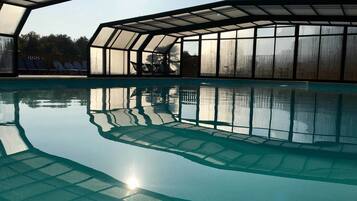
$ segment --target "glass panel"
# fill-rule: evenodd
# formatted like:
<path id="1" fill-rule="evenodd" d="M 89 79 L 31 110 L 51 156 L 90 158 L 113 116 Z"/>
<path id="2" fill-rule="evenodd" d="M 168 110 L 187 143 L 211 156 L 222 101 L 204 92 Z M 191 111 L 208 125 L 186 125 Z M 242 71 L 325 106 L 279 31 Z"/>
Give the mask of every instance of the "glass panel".
<path id="1" fill-rule="evenodd" d="M 251 89 L 249 88 L 237 88 L 239 89 L 235 89 L 235 94 L 234 115 L 234 119 L 233 126 L 234 124 L 233 132 L 236 133 L 249 135 L 250 125 L 250 113 L 251 107 L 250 109 L 251 95 Z"/>
<path id="2" fill-rule="evenodd" d="M 182 75 L 185 76 L 190 77 L 194 77 L 198 76 L 199 68 L 199 42 L 197 41 L 184 41 L 182 60 Z"/>
<path id="3" fill-rule="evenodd" d="M 157 35 L 153 37 L 147 46 L 146 45 L 145 51 L 154 51 L 156 48 L 160 43 L 165 36 L 163 35 Z"/>
<path id="4" fill-rule="evenodd" d="M 144 35 L 140 36 L 140 37 L 136 43 L 133 48 L 133 50 L 138 50 L 144 42 L 148 36 L 149 35 Z"/>
<path id="5" fill-rule="evenodd" d="M 227 32 L 222 32 L 221 35 L 221 39 L 230 39 L 238 37 L 237 36 L 237 31 L 231 31 Z"/>
<path id="6" fill-rule="evenodd" d="M 353 81 L 357 81 L 357 56 L 356 58 L 357 52 L 357 35 L 351 35 L 347 36 L 347 42 L 346 59 L 345 76 L 345 80 Z"/>
<path id="7" fill-rule="evenodd" d="M 179 75 L 180 73 L 180 68 L 181 60 L 180 62 L 181 56 L 181 43 L 177 43 L 171 48 L 170 53 L 170 74 Z"/>
<path id="8" fill-rule="evenodd" d="M 271 89 L 259 88 L 254 90 L 254 95 L 253 116 L 253 124 L 252 135 L 266 137 L 268 137 L 269 133 L 270 124 L 271 116 L 271 108 L 272 100 L 271 102 L 272 91 Z"/>
<path id="9" fill-rule="evenodd" d="M 217 59 L 217 40 L 210 40 L 206 41 L 202 41 L 202 45 L 201 64 L 201 75 L 204 76 L 214 76 L 216 75 Z"/>
<path id="10" fill-rule="evenodd" d="M 116 29 L 110 28 L 104 27 L 106 28 L 102 28 L 101 30 L 94 41 L 92 45 L 97 46 L 104 47 L 105 45 L 108 41 L 110 37 L 115 30 Z"/>
<path id="11" fill-rule="evenodd" d="M 279 5 L 261 5 L 263 6 L 259 6 L 267 12 L 272 15 L 291 15 L 286 9 Z"/>
<path id="12" fill-rule="evenodd" d="M 238 38 L 250 38 L 254 37 L 254 29 L 242 29 L 244 30 L 239 30 L 238 33 Z"/>
<path id="13" fill-rule="evenodd" d="M 320 35 L 320 26 L 311 26 L 305 25 L 307 26 L 303 25 L 305 26 L 300 26 L 299 34 L 302 35 Z"/>
<path id="14" fill-rule="evenodd" d="M 193 36 L 189 37 L 185 37 L 184 40 L 198 40 L 199 38 L 199 36 Z"/>
<path id="15" fill-rule="evenodd" d="M 327 15 L 340 16 L 344 15 L 344 14 L 340 5 L 315 5 L 313 6 L 319 15 Z"/>
<path id="16" fill-rule="evenodd" d="M 357 16 L 357 6 L 356 4 L 352 5 L 350 4 L 348 5 L 343 5 L 343 7 L 344 11 L 347 16 Z"/>
<path id="17" fill-rule="evenodd" d="M 275 59 L 274 78 L 278 78 L 291 79 L 293 76 L 294 53 L 295 42 L 295 38 L 294 37 L 291 37 L 287 38 L 277 38 L 276 41 Z"/>
<path id="18" fill-rule="evenodd" d="M 221 76 L 225 76 L 234 77 L 235 65 L 235 60 L 236 44 L 236 40 L 221 40 L 220 51 L 220 70 L 219 75 Z"/>
<path id="19" fill-rule="evenodd" d="M 237 62 L 236 77 L 251 77 L 252 75 L 252 70 L 253 50 L 253 46 L 254 40 L 252 39 L 239 39 L 237 43 Z"/>
<path id="20" fill-rule="evenodd" d="M 257 31 L 257 37 L 273 37 L 275 34 L 275 28 L 258 28 Z"/>
<path id="21" fill-rule="evenodd" d="M 176 17 L 180 19 L 194 23 L 204 23 L 209 22 L 211 21 L 204 18 L 188 13 L 184 14 L 177 15 L 173 16 Z"/>
<path id="22" fill-rule="evenodd" d="M 113 45 L 114 48 L 124 49 L 128 49 L 135 40 L 138 35 L 137 33 L 126 31 L 122 31 L 117 39 Z"/>
<path id="23" fill-rule="evenodd" d="M 268 15 L 267 13 L 255 6 L 251 5 L 246 5 L 248 6 L 239 6 L 239 8 L 243 9 L 243 10 L 252 15 Z"/>
<path id="24" fill-rule="evenodd" d="M 217 39 L 218 38 L 218 34 L 204 34 L 206 35 L 202 35 L 202 39 Z"/>
<path id="25" fill-rule="evenodd" d="M 356 34 L 357 32 L 357 27 L 348 27 L 348 34 Z"/>
<path id="26" fill-rule="evenodd" d="M 308 5 L 285 5 L 285 7 L 289 9 L 291 13 L 292 12 L 295 15 L 316 15 L 316 14 L 312 8 Z"/>
<path id="27" fill-rule="evenodd" d="M 6 34 L 10 34 L 10 35 L 14 34 L 26 10 L 26 8 L 7 4 L 3 4 L 0 10 L 0 33 Z"/>
<path id="28" fill-rule="evenodd" d="M 14 65 L 13 66 L 14 50 L 14 39 L 9 37 L 4 37 L 0 36 L 0 73 L 12 73 Z"/>
<path id="29" fill-rule="evenodd" d="M 314 36 L 312 37 L 301 37 L 299 38 L 299 42 L 297 68 L 297 79 L 317 79 L 317 70 L 319 51 L 319 38 L 318 36 Z"/>
<path id="30" fill-rule="evenodd" d="M 90 54 L 91 68 L 91 74 L 94 75 L 103 75 L 103 49 L 101 48 L 95 48 L 91 47 L 90 50 Z"/>
<path id="31" fill-rule="evenodd" d="M 247 14 L 235 8 L 230 6 L 226 6 L 226 7 L 215 8 L 214 10 L 220 11 L 219 12 L 229 16 L 233 18 L 241 17 L 243 16 L 247 16 Z"/>
<path id="32" fill-rule="evenodd" d="M 114 50 L 110 50 L 110 74 L 113 75 L 126 75 L 127 73 L 127 67 L 128 55 L 127 51 Z"/>
<path id="33" fill-rule="evenodd" d="M 294 36 L 295 34 L 295 27 L 279 27 L 278 26 L 276 35 L 279 36 Z"/>
<path id="34" fill-rule="evenodd" d="M 205 10 L 194 12 L 194 14 L 198 15 L 206 19 L 213 20 L 213 21 L 217 21 L 222 20 L 229 19 L 229 18 L 221 14 L 209 9 Z"/>
<path id="35" fill-rule="evenodd" d="M 256 61 L 256 69 L 255 76 L 258 78 L 272 78 L 273 76 L 273 65 L 274 49 L 274 45 L 275 39 L 273 38 L 265 38 L 263 39 L 257 39 Z"/>
<path id="36" fill-rule="evenodd" d="M 156 49 L 155 51 L 158 52 L 162 53 L 166 53 L 167 52 L 169 47 L 173 45 L 173 44 L 176 40 L 177 39 L 176 37 L 166 36 L 159 45 Z"/>
<path id="37" fill-rule="evenodd" d="M 338 26 L 322 26 L 321 30 L 321 34 L 327 34 L 325 35 L 334 34 L 343 34 L 344 30 L 344 27 Z"/>
<path id="38" fill-rule="evenodd" d="M 130 62 L 131 60 L 130 67 L 130 75 L 136 75 L 137 73 L 136 67 L 137 59 L 137 52 L 135 51 L 131 51 L 130 54 Z"/>
<path id="39" fill-rule="evenodd" d="M 153 56 L 152 58 L 153 54 L 149 52 L 143 52 L 142 55 L 142 63 L 145 64 L 152 64 L 153 58 Z"/>
<path id="40" fill-rule="evenodd" d="M 321 40 L 320 58 L 319 73 L 318 78 L 321 80 L 339 80 L 340 78 L 341 61 L 343 36 L 323 36 L 322 35 Z"/>

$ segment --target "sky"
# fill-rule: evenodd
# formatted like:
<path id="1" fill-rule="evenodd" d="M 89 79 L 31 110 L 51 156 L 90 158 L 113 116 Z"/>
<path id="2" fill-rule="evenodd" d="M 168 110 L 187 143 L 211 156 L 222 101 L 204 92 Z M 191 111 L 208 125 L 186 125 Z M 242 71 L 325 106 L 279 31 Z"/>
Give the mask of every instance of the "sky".
<path id="1" fill-rule="evenodd" d="M 100 23 L 124 19 L 161 12 L 188 7 L 218 1 L 216 0 L 73 0 L 68 2 L 32 11 L 30 16 L 21 33 L 23 34 L 34 31 L 41 35 L 58 34 L 66 34 L 75 39 L 82 36 L 91 37 Z"/>

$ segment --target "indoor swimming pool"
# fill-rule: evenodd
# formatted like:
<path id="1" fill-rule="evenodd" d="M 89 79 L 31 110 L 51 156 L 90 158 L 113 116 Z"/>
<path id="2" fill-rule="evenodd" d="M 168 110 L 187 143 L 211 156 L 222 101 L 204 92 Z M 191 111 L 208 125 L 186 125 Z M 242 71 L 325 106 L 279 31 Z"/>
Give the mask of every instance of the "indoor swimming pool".
<path id="1" fill-rule="evenodd" d="M 32 79 L 0 81 L 0 200 L 136 200 L 155 201 L 159 200 L 228 201 L 246 200 L 255 201 L 272 200 L 276 201 L 295 200 L 318 201 L 355 201 L 357 194 L 357 88 L 352 84 L 337 84 L 300 82 L 232 80 L 168 79 L 90 79 Z"/>

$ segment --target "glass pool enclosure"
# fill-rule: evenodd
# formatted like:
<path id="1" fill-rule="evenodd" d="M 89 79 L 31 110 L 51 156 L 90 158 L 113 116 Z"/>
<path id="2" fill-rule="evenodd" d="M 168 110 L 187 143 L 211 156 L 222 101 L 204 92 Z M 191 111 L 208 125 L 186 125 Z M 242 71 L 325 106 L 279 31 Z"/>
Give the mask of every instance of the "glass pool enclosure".
<path id="1" fill-rule="evenodd" d="M 221 1 L 215 3 L 167 12 L 146 16 L 101 24 L 91 41 L 90 50 L 90 76 L 164 76 L 237 78 L 303 80 L 336 81 L 357 81 L 356 66 L 357 60 L 354 56 L 356 51 L 357 30 L 354 26 L 356 21 L 357 6 L 350 1 Z"/>

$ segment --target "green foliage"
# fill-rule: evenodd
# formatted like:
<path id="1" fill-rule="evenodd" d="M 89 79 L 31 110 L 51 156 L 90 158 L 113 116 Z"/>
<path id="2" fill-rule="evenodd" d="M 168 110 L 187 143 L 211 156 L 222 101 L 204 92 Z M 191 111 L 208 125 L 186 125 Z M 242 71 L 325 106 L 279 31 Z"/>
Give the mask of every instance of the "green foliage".
<path id="1" fill-rule="evenodd" d="M 66 35 L 61 34 L 57 35 L 41 36 L 35 32 L 31 32 L 20 36 L 19 41 L 19 50 L 21 55 L 32 56 L 38 56 L 46 58 L 55 58 L 61 60 L 76 60 L 80 61 L 82 60 L 86 60 L 87 56 L 87 46 L 89 40 L 85 37 L 81 37 L 78 39 L 74 40 L 70 37 Z"/>

